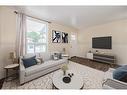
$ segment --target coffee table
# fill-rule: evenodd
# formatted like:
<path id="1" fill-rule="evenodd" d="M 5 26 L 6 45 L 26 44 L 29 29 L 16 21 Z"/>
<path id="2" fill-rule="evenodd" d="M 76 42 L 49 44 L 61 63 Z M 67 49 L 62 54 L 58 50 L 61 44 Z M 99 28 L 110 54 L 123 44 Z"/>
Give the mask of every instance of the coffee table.
<path id="1" fill-rule="evenodd" d="M 63 75 L 63 71 L 61 70 L 54 72 L 53 76 L 53 80 L 52 85 L 53 83 L 53 90 L 54 88 L 57 89 L 82 89 L 84 85 L 82 76 L 76 72 L 74 71 L 68 70 L 66 71 L 66 75 Z M 63 77 L 68 76 L 68 73 L 72 73 L 75 74 L 71 77 L 71 81 L 72 82 L 68 83 L 63 82 Z"/>

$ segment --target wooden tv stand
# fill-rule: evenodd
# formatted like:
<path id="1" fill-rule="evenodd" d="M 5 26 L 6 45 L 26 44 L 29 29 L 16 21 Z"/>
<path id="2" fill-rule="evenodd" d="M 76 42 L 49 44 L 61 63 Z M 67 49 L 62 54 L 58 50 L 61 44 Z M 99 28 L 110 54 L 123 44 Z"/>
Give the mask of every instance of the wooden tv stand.
<path id="1" fill-rule="evenodd" d="M 100 62 L 113 64 L 116 63 L 116 57 L 113 55 L 106 54 L 96 53 L 89 53 L 86 55 L 90 55 L 92 57 L 88 58 L 87 56 L 88 59 L 92 59 L 92 60 Z"/>

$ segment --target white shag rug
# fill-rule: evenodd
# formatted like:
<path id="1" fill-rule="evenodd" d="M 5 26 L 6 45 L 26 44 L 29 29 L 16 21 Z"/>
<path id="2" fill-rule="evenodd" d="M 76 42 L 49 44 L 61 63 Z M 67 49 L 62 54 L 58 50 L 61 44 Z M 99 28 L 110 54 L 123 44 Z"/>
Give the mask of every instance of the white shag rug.
<path id="1" fill-rule="evenodd" d="M 97 70 L 86 66 L 84 65 L 83 65 L 73 62 L 70 61 L 68 65 L 69 69 L 74 70 L 79 73 L 82 74 L 83 79 L 84 83 L 84 88 L 82 89 L 102 89 L 102 84 L 104 77 L 104 72 L 102 71 Z M 2 89 L 52 89 L 52 77 L 54 72 L 51 73 L 36 79 L 24 84 L 25 85 L 19 85 L 19 80 L 17 79 L 18 80 L 13 80 L 8 82 L 4 81 Z M 56 70 L 55 72 L 57 72 Z"/>

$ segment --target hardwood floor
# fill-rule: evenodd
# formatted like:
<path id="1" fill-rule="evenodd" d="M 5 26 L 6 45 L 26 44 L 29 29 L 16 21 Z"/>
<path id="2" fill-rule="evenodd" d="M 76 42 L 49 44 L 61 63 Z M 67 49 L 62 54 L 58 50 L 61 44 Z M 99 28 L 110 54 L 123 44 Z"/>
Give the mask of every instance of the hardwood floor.
<path id="1" fill-rule="evenodd" d="M 106 72 L 110 67 L 115 68 L 120 67 L 118 65 L 114 64 L 110 64 L 98 62 L 86 59 L 87 58 L 75 57 L 70 58 L 72 59 L 68 59 L 74 62 L 76 62 L 80 64 L 88 66 L 92 68 Z"/>
<path id="2" fill-rule="evenodd" d="M 3 79 L 0 79 L 0 89 L 1 89 L 4 81 L 4 77 Z"/>

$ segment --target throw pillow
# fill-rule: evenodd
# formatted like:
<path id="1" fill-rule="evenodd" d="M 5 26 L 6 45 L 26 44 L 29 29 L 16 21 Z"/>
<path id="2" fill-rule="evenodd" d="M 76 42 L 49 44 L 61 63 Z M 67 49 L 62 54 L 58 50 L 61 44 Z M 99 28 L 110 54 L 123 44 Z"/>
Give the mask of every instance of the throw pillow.
<path id="1" fill-rule="evenodd" d="M 62 53 L 58 53 L 59 59 L 62 59 Z"/>
<path id="2" fill-rule="evenodd" d="M 59 57 L 58 53 L 54 53 L 53 55 L 53 59 L 56 60 L 60 59 L 59 58 Z"/>
<path id="3" fill-rule="evenodd" d="M 30 67 L 31 66 L 38 64 L 37 63 L 35 58 L 37 57 L 35 56 L 28 58 L 23 58 L 22 60 L 25 67 L 26 68 Z"/>
<path id="4" fill-rule="evenodd" d="M 124 77 L 120 79 L 120 81 L 127 82 L 127 75 L 124 76 Z"/>
<path id="5" fill-rule="evenodd" d="M 54 53 L 52 56 L 53 60 L 63 59 L 62 58 L 62 53 Z"/>
<path id="6" fill-rule="evenodd" d="M 38 65 L 44 63 L 43 59 L 41 58 L 36 58 L 36 61 Z"/>
<path id="7" fill-rule="evenodd" d="M 40 61 L 37 57 L 36 60 L 36 61 L 38 65 L 41 64 L 41 59 Z"/>
<path id="8" fill-rule="evenodd" d="M 113 78 L 117 80 L 124 81 L 122 80 L 127 81 L 126 78 L 127 80 L 127 65 L 120 67 L 116 69 L 113 73 Z"/>

